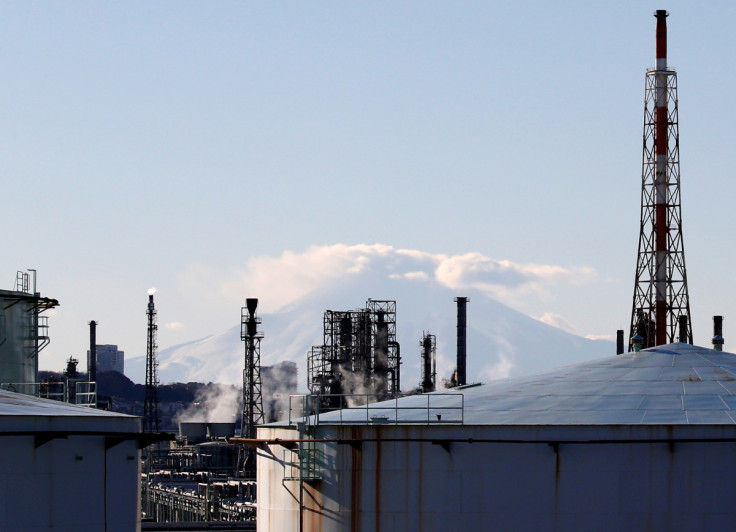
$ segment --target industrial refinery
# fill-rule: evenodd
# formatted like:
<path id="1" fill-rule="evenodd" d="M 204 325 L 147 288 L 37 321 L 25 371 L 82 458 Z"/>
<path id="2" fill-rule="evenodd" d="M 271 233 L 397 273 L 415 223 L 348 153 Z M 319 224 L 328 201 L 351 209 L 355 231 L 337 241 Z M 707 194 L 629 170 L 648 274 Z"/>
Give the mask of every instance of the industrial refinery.
<path id="1" fill-rule="evenodd" d="M 320 308 L 311 326 L 322 333 L 310 340 L 302 375 L 296 362 L 269 363 L 269 308 L 263 309 L 268 294 L 248 293 L 232 314 L 241 357 L 234 387 L 208 383 L 192 400 L 166 399 L 159 357 L 159 322 L 166 296 L 151 288 L 140 300 L 140 336 L 145 338 L 145 381 L 139 402 L 123 408 L 99 386 L 107 372 L 124 381 L 124 344 L 98 344 L 99 321 L 90 319 L 86 369 L 71 355 L 60 375 L 39 376 L 39 355 L 50 342 L 49 314 L 63 303 L 41 294 L 36 270 L 18 271 L 13 290 L 0 290 L 0 433 L 5 446 L 0 459 L 5 477 L 0 530 L 223 530 L 334 532 L 362 530 L 562 530 L 727 530 L 733 528 L 736 480 L 736 356 L 724 349 L 723 316 L 714 315 L 710 346 L 694 345 L 683 236 L 677 73 L 668 63 L 667 11 L 655 11 L 655 66 L 645 73 L 640 219 L 632 306 L 610 355 L 531 374 L 484 380 L 468 363 L 486 354 L 469 348 L 469 320 L 479 303 L 459 287 L 436 312 L 456 333 L 448 339 L 427 324 L 402 322 L 402 300 L 390 294 L 366 294 L 350 304 Z M 399 332 L 416 335 L 401 347 Z M 207 364 L 218 365 L 218 352 L 210 353 Z"/>

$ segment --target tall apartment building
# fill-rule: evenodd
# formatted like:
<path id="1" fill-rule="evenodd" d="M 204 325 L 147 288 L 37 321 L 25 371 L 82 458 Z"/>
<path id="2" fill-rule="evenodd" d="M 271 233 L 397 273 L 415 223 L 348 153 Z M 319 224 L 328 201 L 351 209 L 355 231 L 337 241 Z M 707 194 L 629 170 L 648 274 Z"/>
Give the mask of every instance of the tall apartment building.
<path id="1" fill-rule="evenodd" d="M 96 345 L 97 365 L 97 372 L 114 371 L 124 374 L 124 351 L 119 350 L 117 345 Z M 91 356 L 89 350 L 87 352 L 87 357 Z"/>

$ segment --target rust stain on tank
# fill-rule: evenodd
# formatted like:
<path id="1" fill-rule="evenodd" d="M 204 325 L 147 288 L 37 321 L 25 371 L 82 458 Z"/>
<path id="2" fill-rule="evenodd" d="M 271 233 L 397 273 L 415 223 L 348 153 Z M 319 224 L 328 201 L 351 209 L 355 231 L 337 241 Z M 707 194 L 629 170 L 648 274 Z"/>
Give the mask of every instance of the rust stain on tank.
<path id="1" fill-rule="evenodd" d="M 304 507 L 304 511 L 307 519 L 305 525 L 305 531 L 321 531 L 323 528 L 323 505 L 321 499 L 321 491 L 315 487 L 305 484 L 303 489 L 305 490 L 305 499 L 306 503 Z"/>
<path id="2" fill-rule="evenodd" d="M 351 532 L 360 532 L 360 489 L 362 478 L 362 450 L 356 446 L 350 446 L 351 457 L 350 464 L 350 480 L 351 484 L 350 499 L 351 503 L 350 510 L 350 516 Z M 351 437 L 354 439 L 360 439 L 362 436 L 362 430 L 358 427 L 353 427 L 351 431 Z"/>

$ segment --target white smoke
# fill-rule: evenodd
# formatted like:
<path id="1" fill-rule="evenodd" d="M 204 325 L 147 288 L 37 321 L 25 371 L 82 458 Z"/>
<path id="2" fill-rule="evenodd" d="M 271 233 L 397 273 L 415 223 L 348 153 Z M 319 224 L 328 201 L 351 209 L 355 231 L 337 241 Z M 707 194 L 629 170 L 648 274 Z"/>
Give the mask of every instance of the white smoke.
<path id="1" fill-rule="evenodd" d="M 197 391 L 194 402 L 187 408 L 177 414 L 174 420 L 176 422 L 234 422 L 237 418 L 241 394 L 239 389 L 232 385 L 209 383 Z"/>

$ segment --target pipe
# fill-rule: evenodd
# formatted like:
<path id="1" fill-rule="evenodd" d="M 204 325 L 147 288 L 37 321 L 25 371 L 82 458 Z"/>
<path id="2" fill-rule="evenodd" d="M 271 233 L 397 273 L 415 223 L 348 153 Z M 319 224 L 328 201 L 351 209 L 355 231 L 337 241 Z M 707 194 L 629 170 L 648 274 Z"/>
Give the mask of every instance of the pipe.
<path id="1" fill-rule="evenodd" d="M 688 343 L 688 315 L 679 315 L 679 343 Z"/>
<path id="2" fill-rule="evenodd" d="M 457 386 L 461 386 L 466 384 L 466 361 L 467 357 L 466 344 L 467 312 L 467 303 L 470 299 L 466 297 L 457 297 L 453 300 L 457 303 Z"/>
<path id="3" fill-rule="evenodd" d="M 622 330 L 617 330 L 617 341 L 616 354 L 619 355 L 624 353 L 624 331 Z"/>
<path id="4" fill-rule="evenodd" d="M 97 360 L 96 351 L 96 321 L 93 320 L 89 322 L 90 332 L 90 347 L 89 351 L 87 368 L 88 372 L 88 382 L 96 382 L 96 364 Z"/>

